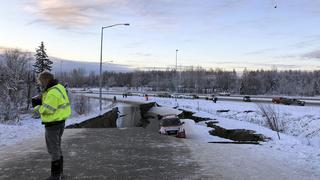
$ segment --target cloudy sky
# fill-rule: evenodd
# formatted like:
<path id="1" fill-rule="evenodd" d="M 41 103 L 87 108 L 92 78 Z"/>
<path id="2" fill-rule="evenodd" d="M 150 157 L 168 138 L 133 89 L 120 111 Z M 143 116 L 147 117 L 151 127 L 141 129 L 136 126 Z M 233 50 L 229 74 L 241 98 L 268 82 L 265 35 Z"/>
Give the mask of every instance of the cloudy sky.
<path id="1" fill-rule="evenodd" d="M 103 57 L 105 61 L 113 60 L 115 63 L 141 67 L 163 67 L 175 65 L 175 53 L 178 48 L 178 64 L 184 66 L 198 66 L 241 70 L 246 67 L 250 69 L 262 68 L 269 69 L 276 67 L 280 69 L 320 69 L 320 0 L 11 0 L 1 2 L 0 11 L 0 49 L 11 48 L 19 48 L 32 52 L 43 40 L 50 56 L 72 60 L 91 61 L 99 62 L 101 27 L 118 23 L 130 23 L 130 26 L 119 26 L 104 30 L 104 40 Z M 277 8 L 273 7 L 277 4 Z"/>

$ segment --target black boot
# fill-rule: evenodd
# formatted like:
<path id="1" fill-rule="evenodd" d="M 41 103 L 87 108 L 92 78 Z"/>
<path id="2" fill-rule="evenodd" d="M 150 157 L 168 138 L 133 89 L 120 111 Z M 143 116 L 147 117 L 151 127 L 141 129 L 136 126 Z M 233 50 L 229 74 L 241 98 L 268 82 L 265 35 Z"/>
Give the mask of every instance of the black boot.
<path id="1" fill-rule="evenodd" d="M 63 175 L 63 170 L 64 164 L 63 166 L 64 161 L 63 160 L 63 156 L 61 156 L 60 159 L 60 173 L 62 177 Z"/>
<path id="2" fill-rule="evenodd" d="M 47 177 L 47 180 L 62 180 L 63 176 L 62 178 L 61 169 L 61 160 L 56 160 L 58 161 L 52 161 L 51 164 L 51 175 L 48 179 Z"/>

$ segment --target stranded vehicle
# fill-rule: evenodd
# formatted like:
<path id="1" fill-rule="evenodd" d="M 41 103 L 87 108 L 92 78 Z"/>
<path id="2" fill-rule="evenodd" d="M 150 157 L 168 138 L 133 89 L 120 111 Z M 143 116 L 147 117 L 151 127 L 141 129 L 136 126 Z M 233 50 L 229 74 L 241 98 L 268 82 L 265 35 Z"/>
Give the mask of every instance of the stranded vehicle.
<path id="1" fill-rule="evenodd" d="M 175 115 L 168 115 L 163 117 L 160 120 L 160 128 L 159 133 L 161 134 L 173 136 L 180 138 L 186 138 L 186 135 L 185 130 L 182 125 L 185 123 L 183 122 L 181 122 L 179 118 Z"/>

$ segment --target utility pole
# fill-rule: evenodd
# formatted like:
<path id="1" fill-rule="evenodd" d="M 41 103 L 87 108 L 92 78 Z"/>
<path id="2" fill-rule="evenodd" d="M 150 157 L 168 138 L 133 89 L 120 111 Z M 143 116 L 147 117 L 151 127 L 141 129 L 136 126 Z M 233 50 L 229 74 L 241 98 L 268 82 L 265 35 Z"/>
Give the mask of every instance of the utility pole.
<path id="1" fill-rule="evenodd" d="M 176 56 L 175 71 L 175 94 L 176 92 L 175 97 L 175 101 L 177 101 L 178 86 L 178 68 L 177 67 L 178 63 L 177 65 L 178 55 L 178 49 L 176 49 Z"/>
<path id="2" fill-rule="evenodd" d="M 178 49 L 176 49 L 176 60 L 175 69 L 177 72 L 177 60 L 178 56 L 177 58 L 178 53 Z"/>
<path id="3" fill-rule="evenodd" d="M 103 26 L 101 29 L 101 40 L 100 57 L 100 65 L 99 82 L 99 98 L 100 110 L 100 114 L 102 111 L 102 57 L 103 41 L 103 30 L 107 28 L 111 28 L 111 27 L 123 25 L 125 26 L 129 26 L 131 24 L 127 23 L 123 23 L 119 24 L 115 24 L 108 26 Z"/>

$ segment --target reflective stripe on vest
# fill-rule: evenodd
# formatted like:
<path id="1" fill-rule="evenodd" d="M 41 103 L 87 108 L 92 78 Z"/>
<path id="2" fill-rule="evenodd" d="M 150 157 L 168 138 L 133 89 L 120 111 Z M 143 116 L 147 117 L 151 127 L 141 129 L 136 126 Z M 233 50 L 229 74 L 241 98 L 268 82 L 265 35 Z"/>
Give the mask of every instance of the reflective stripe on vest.
<path id="1" fill-rule="evenodd" d="M 54 112 L 57 110 L 57 109 L 47 104 L 45 104 L 42 106 Z"/>
<path id="2" fill-rule="evenodd" d="M 47 104 L 44 104 L 43 106 L 48 109 L 54 112 L 58 109 L 64 109 L 68 107 L 69 106 L 71 105 L 68 103 L 65 105 L 59 105 L 57 109 Z"/>

